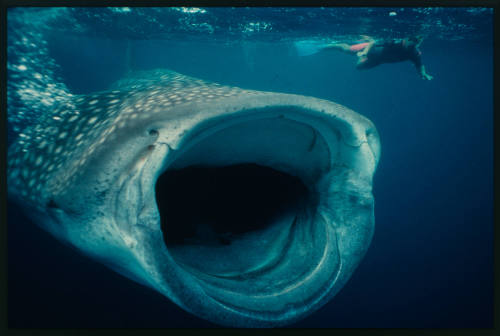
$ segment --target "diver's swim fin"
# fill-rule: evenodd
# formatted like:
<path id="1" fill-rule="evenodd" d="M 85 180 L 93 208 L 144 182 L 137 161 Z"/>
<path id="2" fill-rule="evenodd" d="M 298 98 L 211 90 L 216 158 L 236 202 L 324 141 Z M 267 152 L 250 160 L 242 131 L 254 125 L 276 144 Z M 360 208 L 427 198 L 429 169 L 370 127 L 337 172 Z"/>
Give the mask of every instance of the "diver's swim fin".
<path id="1" fill-rule="evenodd" d="M 302 40 L 304 41 L 299 41 L 294 43 L 298 56 L 307 56 L 315 54 L 321 51 L 326 47 L 332 43 L 331 41 L 327 43 L 323 41 L 307 40 Z"/>

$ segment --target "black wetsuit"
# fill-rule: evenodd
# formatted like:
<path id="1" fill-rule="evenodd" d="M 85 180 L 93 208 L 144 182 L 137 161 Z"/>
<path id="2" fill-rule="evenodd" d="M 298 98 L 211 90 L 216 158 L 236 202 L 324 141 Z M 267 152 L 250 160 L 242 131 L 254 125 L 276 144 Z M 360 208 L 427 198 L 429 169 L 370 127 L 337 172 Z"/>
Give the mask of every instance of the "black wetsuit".
<path id="1" fill-rule="evenodd" d="M 422 66 L 421 57 L 421 53 L 417 46 L 414 42 L 405 39 L 403 40 L 394 40 L 381 43 L 375 43 L 368 52 L 365 59 L 356 66 L 361 69 L 368 69 L 384 63 L 389 63 L 400 62 L 410 60 L 418 69 Z"/>

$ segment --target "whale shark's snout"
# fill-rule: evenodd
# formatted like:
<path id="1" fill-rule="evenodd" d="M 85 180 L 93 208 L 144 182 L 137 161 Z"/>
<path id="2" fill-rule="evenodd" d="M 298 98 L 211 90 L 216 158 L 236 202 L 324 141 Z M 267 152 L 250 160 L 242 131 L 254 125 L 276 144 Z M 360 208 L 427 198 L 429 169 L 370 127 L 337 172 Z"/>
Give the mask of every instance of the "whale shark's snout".
<path id="1" fill-rule="evenodd" d="M 373 124 L 361 115 L 330 101 L 296 95 L 245 90 L 190 78 L 171 71 L 156 70 L 120 81 L 109 91 L 87 96 L 75 96 L 70 105 L 61 107 L 24 132 L 9 150 L 8 173 L 9 195 L 28 209 L 27 213 L 42 227 L 129 278 L 155 289 L 188 311 L 216 323 L 229 326 L 260 327 L 285 325 L 304 317 L 323 305 L 343 287 L 367 250 L 374 230 L 374 210 L 372 180 L 380 155 L 378 134 Z"/>

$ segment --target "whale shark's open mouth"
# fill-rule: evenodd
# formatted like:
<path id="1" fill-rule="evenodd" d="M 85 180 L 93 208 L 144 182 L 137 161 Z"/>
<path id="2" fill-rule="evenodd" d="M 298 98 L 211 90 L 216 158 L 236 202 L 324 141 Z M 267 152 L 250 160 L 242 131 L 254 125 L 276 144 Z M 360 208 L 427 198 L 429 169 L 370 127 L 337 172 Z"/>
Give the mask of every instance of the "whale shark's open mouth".
<path id="1" fill-rule="evenodd" d="M 317 302 L 335 280 L 341 265 L 334 227 L 327 209 L 334 207 L 325 189 L 335 177 L 331 175 L 333 157 L 339 150 L 340 132 L 298 109 L 288 107 L 241 112 L 239 116 L 217 120 L 216 126 L 198 126 L 178 149 L 156 184 L 156 194 L 165 244 L 174 261 L 199 283 L 207 295 L 228 308 L 262 320 L 280 320 L 307 310 Z"/>
<path id="2" fill-rule="evenodd" d="M 317 205 L 313 202 L 314 194 L 297 178 L 273 169 L 252 164 L 243 164 L 218 168 L 194 167 L 166 171 L 157 184 L 158 200 L 165 242 L 174 258 L 190 270 L 199 271 L 212 277 L 237 280 L 246 279 L 250 282 L 284 261 L 293 240 L 293 232 L 305 224 L 308 214 Z M 274 282 L 262 284 L 262 293 L 278 285 Z"/>

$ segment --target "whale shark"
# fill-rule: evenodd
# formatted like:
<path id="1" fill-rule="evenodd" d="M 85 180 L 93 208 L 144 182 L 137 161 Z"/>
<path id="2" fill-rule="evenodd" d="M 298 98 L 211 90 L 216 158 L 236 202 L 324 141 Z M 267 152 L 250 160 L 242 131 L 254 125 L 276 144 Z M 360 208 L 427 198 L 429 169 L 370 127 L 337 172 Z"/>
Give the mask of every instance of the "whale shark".
<path id="1" fill-rule="evenodd" d="M 73 95 L 22 131 L 8 150 L 8 197 L 17 203 L 34 222 L 57 238 L 126 277 L 154 289 L 188 312 L 222 326 L 239 327 L 273 327 L 284 326 L 304 318 L 324 305 L 342 289 L 366 253 L 374 232 L 374 204 L 372 181 L 380 156 L 380 140 L 374 124 L 362 115 L 331 101 L 294 94 L 249 90 L 189 77 L 170 70 L 159 69 L 132 73 L 112 85 L 108 90 L 91 94 Z"/>

